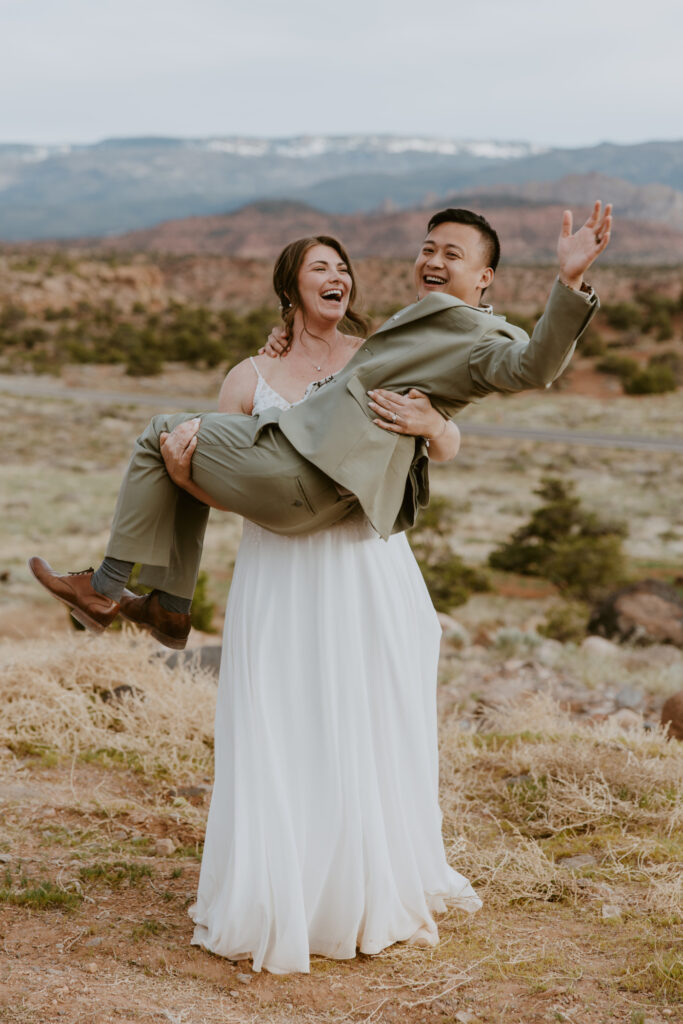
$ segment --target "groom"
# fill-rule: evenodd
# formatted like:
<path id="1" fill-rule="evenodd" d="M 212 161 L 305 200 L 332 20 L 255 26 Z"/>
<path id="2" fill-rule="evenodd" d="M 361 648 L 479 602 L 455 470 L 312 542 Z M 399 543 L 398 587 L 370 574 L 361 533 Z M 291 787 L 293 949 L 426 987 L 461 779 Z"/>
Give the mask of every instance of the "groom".
<path id="1" fill-rule="evenodd" d="M 395 315 L 364 343 L 344 369 L 301 404 L 284 411 L 271 409 L 259 416 L 208 413 L 201 417 L 192 463 L 193 482 L 222 506 L 276 532 L 291 535 L 319 530 L 343 518 L 357 502 L 382 537 L 409 527 L 428 498 L 425 447 L 412 437 L 377 428 L 367 394 L 382 389 L 403 393 L 417 387 L 444 417 L 450 418 L 470 402 L 493 392 L 510 392 L 549 385 L 567 365 L 577 340 L 598 308 L 597 297 L 583 282 L 583 274 L 609 243 L 612 209 L 596 203 L 586 223 L 573 234 L 571 212 L 565 211 L 558 245 L 559 275 L 532 338 L 480 306 L 481 296 L 492 281 L 499 255 L 497 235 L 484 219 L 468 211 L 445 210 L 433 217 L 414 269 L 418 301 Z M 59 576 L 41 558 L 30 559 L 32 573 L 90 629 L 100 631 L 112 622 L 124 601 L 124 614 L 150 629 L 155 637 L 168 646 L 183 648 L 190 626 L 188 608 L 196 582 L 209 507 L 171 483 L 160 450 L 160 435 L 192 419 L 188 414 L 155 416 L 138 440 L 119 494 L 107 555 L 99 570 Z M 135 598 L 123 591 L 134 562 L 143 564 L 140 582 L 156 588 L 151 596 Z"/>

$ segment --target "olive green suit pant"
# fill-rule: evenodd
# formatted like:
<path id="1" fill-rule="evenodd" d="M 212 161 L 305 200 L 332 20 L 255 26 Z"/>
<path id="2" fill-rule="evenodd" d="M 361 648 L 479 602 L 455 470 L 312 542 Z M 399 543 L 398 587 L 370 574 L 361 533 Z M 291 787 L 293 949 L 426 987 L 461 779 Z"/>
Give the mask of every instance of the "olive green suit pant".
<path id="1" fill-rule="evenodd" d="M 352 496 L 341 496 L 333 481 L 300 455 L 276 426 L 279 410 L 268 410 L 261 416 L 204 413 L 192 462 L 192 479 L 221 506 L 285 536 L 306 533 L 325 528 L 345 517 L 358 501 Z M 196 414 L 156 415 L 138 439 L 120 490 L 106 554 L 110 557 L 142 564 L 141 583 L 187 599 L 193 598 L 210 508 L 175 485 L 168 476 L 160 450 L 160 434 L 191 418 Z"/>

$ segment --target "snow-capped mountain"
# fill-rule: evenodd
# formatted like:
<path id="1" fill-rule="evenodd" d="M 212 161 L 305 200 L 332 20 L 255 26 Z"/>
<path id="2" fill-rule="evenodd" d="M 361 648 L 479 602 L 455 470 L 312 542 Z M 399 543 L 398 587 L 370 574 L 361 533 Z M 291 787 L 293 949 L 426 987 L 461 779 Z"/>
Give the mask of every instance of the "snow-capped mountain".
<path id="1" fill-rule="evenodd" d="M 416 206 L 459 191 L 494 186 L 554 181 L 570 174 L 598 173 L 640 184 L 655 182 L 677 189 L 683 188 L 683 143 L 670 142 L 623 146 L 606 144 L 583 149 L 552 149 L 521 141 L 359 134 L 342 136 L 315 135 L 284 138 L 253 138 L 229 135 L 187 139 L 156 137 L 109 139 L 90 145 L 0 145 L 0 240 L 101 235 L 143 228 L 172 218 L 228 212 L 257 199 L 292 199 L 335 213 Z"/>

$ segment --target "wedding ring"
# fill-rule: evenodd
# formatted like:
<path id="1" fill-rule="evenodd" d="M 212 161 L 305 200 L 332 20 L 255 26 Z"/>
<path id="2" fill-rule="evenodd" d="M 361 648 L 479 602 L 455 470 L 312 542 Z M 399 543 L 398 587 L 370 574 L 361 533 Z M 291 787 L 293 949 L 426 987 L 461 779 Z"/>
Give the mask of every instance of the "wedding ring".
<path id="1" fill-rule="evenodd" d="M 398 418 L 397 414 L 394 412 L 392 412 L 392 419 L 393 423 L 396 423 Z"/>

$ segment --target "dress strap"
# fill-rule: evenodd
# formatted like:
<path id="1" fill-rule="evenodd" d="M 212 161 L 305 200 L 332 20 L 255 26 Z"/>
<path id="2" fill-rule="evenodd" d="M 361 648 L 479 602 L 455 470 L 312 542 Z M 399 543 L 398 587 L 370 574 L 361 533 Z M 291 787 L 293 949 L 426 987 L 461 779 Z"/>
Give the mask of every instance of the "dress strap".
<path id="1" fill-rule="evenodd" d="M 252 366 L 256 373 L 259 380 L 265 383 L 265 379 L 259 369 L 255 361 L 254 357 L 249 356 L 249 360 Z"/>

